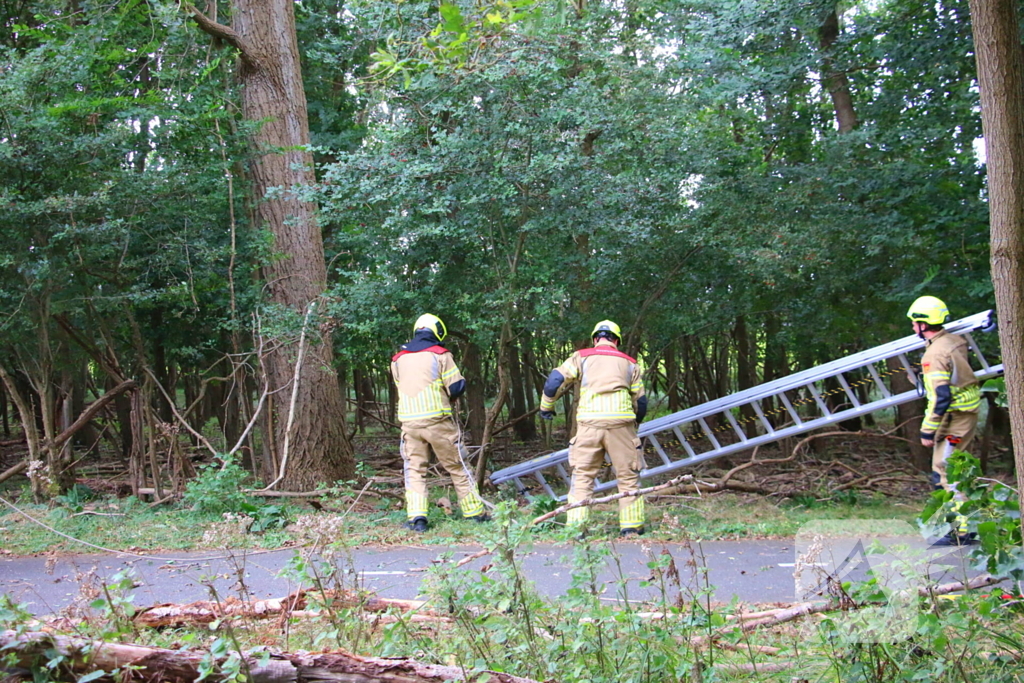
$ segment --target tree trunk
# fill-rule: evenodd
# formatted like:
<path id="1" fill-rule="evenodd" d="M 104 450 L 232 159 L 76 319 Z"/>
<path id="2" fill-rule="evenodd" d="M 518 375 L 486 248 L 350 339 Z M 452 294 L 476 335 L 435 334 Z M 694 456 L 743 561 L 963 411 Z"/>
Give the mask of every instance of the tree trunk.
<path id="1" fill-rule="evenodd" d="M 1018 490 L 1024 490 L 1024 348 L 1024 204 L 1024 68 L 1015 0 L 970 0 L 981 104 L 983 131 L 986 149 L 991 238 L 991 268 L 997 308 L 1000 322 L 999 330 L 1008 396 Z M 1024 511 L 1024 495 L 1020 504 Z"/>
<path id="2" fill-rule="evenodd" d="M 751 343 L 748 329 L 744 316 L 739 316 L 736 321 L 733 332 L 736 345 L 737 361 L 737 390 L 742 391 L 751 388 L 757 384 L 756 377 L 756 347 Z M 740 410 L 745 422 L 753 423 L 756 418 L 756 414 L 751 405 L 743 405 Z"/>
<path id="3" fill-rule="evenodd" d="M 851 94 L 849 79 L 844 72 L 835 70 L 831 54 L 831 50 L 840 34 L 839 19 L 836 6 L 834 2 L 818 31 L 819 45 L 822 56 L 822 64 L 823 84 L 831 97 L 838 127 L 840 133 L 848 133 L 855 129 L 858 123 Z"/>
<path id="4" fill-rule="evenodd" d="M 932 450 L 920 444 L 920 430 L 925 407 L 923 399 L 914 401 L 896 406 L 896 419 L 898 425 L 903 425 L 900 430 L 900 435 L 908 441 L 908 454 L 913 462 L 914 468 L 922 472 L 930 472 L 932 468 L 931 461 Z M 899 359 L 894 358 L 887 361 L 887 369 L 891 372 L 890 391 L 894 394 L 904 393 L 914 388 Z"/>
<path id="5" fill-rule="evenodd" d="M 74 681 L 85 674 L 103 670 L 110 672 L 129 666 L 133 667 L 131 679 L 151 683 L 191 683 L 199 678 L 200 665 L 207 654 L 200 650 L 168 649 L 90 640 L 83 638 L 62 636 L 40 631 L 26 632 L 8 630 L 0 632 L 0 646 L 9 656 L 10 664 L 36 671 L 43 671 L 46 663 L 54 658 L 54 653 L 62 656 L 64 664 L 53 672 L 54 680 Z M 298 655 L 274 655 L 265 663 L 247 658 L 242 672 L 251 683 L 295 683 L 299 681 L 335 681 L 353 683 L 434 683 L 467 680 L 464 669 L 423 663 L 409 659 L 363 657 L 341 651 Z M 475 683 L 533 683 L 529 680 L 504 673 L 483 671 L 469 677 Z"/>
<path id="6" fill-rule="evenodd" d="M 240 75 L 243 117 L 248 121 L 261 123 L 250 139 L 256 151 L 250 164 L 258 225 L 273 232 L 278 256 L 265 266 L 264 273 L 271 302 L 302 317 L 325 291 L 326 269 L 322 238 L 314 205 L 294 191 L 314 184 L 312 153 L 308 152 L 309 136 L 306 100 L 302 81 L 294 17 L 294 3 L 290 0 L 233 0 L 232 28 L 218 24 L 193 8 L 193 15 L 206 32 L 225 40 L 240 51 Z M 321 335 L 315 322 L 305 333 L 309 338 L 304 361 L 296 374 L 297 344 L 278 346 L 267 358 L 269 380 L 274 389 L 286 388 L 295 379 L 298 383 L 295 401 L 290 401 L 291 390 L 281 391 L 272 403 L 276 411 L 272 422 L 276 444 L 289 443 L 286 467 L 279 487 L 291 490 L 311 490 L 321 483 L 353 478 L 355 471 L 354 453 L 345 433 L 345 407 L 334 370 L 330 335 Z"/>
<path id="7" fill-rule="evenodd" d="M 515 420 L 528 413 L 527 400 L 527 394 L 532 393 L 527 381 L 528 375 L 523 369 L 518 344 L 514 343 L 510 346 L 508 360 L 510 367 L 512 401 L 510 419 Z M 537 436 L 536 424 L 533 418 L 525 419 L 519 419 L 513 426 L 513 430 L 519 440 L 524 441 L 534 440 Z"/>
<path id="8" fill-rule="evenodd" d="M 473 343 L 468 343 L 462 361 L 462 370 L 467 382 L 466 399 L 468 406 L 468 416 L 467 421 L 471 444 L 481 444 L 483 439 L 485 419 L 486 418 L 485 391 L 482 368 L 482 361 L 479 347 Z"/>
<path id="9" fill-rule="evenodd" d="M 781 339 L 781 321 L 777 313 L 771 312 L 767 314 L 764 329 L 764 363 L 761 381 L 766 383 L 782 377 L 788 374 L 787 352 Z M 776 409 L 782 409 L 781 405 L 777 405 L 770 399 L 763 402 L 762 407 L 764 411 L 774 415 Z M 789 419 L 788 414 L 783 412 L 777 418 L 773 418 L 773 427 L 778 428 Z"/>
<path id="10" fill-rule="evenodd" d="M 18 411 L 28 449 L 28 458 L 31 479 L 31 469 L 35 469 L 40 464 L 40 440 L 35 418 L 35 413 L 31 404 L 30 400 L 26 399 L 19 389 L 14 379 L 2 365 L 0 365 L 0 377 Z M 32 484 L 35 486 L 35 479 Z"/>
<path id="11" fill-rule="evenodd" d="M 499 388 L 495 399 L 490 409 L 486 411 L 486 416 L 482 438 L 480 444 L 480 450 L 476 466 L 476 481 L 478 487 L 482 487 L 486 479 L 486 469 L 494 428 L 508 395 L 511 382 L 508 369 L 509 359 L 509 349 L 512 345 L 510 322 L 506 321 L 502 328 L 498 346 L 496 364 L 499 380 Z"/>
<path id="12" fill-rule="evenodd" d="M 4 386 L 0 385 L 0 416 L 2 416 L 2 421 L 4 437 L 6 439 L 10 439 L 10 433 L 8 407 L 7 396 Z"/>
<path id="13" fill-rule="evenodd" d="M 668 399 L 668 408 L 670 413 L 674 413 L 680 411 L 680 397 L 679 386 L 680 382 L 679 367 L 676 352 L 676 342 L 674 341 L 666 347 L 664 354 L 664 358 L 666 377 L 666 391 Z"/>

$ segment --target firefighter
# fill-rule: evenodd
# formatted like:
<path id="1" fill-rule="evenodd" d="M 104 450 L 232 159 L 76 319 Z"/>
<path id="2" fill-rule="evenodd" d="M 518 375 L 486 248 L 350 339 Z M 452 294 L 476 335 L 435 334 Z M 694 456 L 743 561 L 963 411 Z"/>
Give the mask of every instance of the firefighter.
<path id="1" fill-rule="evenodd" d="M 933 449 L 932 468 L 932 485 L 954 492 L 954 508 L 958 508 L 962 498 L 947 480 L 946 459 L 954 449 L 969 452 L 975 436 L 981 397 L 979 384 L 968 360 L 968 343 L 964 338 L 949 333 L 943 327 L 949 316 L 947 305 L 936 297 L 922 296 L 913 303 L 907 313 L 916 334 L 927 342 L 921 364 L 921 373 L 927 398 L 927 408 L 921 427 L 920 438 L 923 445 Z M 957 531 L 940 540 L 940 544 L 966 544 L 974 539 L 966 533 L 966 518 L 957 514 Z"/>
<path id="2" fill-rule="evenodd" d="M 610 320 L 598 322 L 591 335 L 594 346 L 576 352 L 549 375 L 543 389 L 540 405 L 540 417 L 550 421 L 554 416 L 554 400 L 564 382 L 580 381 L 580 394 L 576 414 L 578 431 L 570 441 L 569 464 L 572 472 L 568 503 L 579 502 L 590 497 L 607 452 L 614 468 L 620 494 L 639 490 L 639 472 L 644 468 L 641 443 L 637 436 L 637 424 L 643 420 L 648 407 L 642 380 L 642 370 L 638 361 L 617 349 L 622 336 L 619 326 Z M 642 535 L 644 531 L 644 499 L 638 496 L 621 498 L 619 502 L 620 536 Z M 568 524 L 582 528 L 589 515 L 589 506 L 568 510 Z"/>
<path id="3" fill-rule="evenodd" d="M 447 334 L 446 327 L 439 317 L 425 313 L 415 321 L 413 338 L 392 358 L 391 372 L 399 393 L 398 418 L 402 425 L 400 450 L 403 459 L 408 528 L 419 533 L 427 530 L 428 498 L 426 476 L 432 449 L 438 460 L 449 473 L 456 490 L 463 517 L 481 522 L 489 520 L 477 488 L 472 470 L 467 464 L 460 430 L 452 415 L 451 403 L 465 392 L 466 384 L 450 352 L 441 345 Z"/>

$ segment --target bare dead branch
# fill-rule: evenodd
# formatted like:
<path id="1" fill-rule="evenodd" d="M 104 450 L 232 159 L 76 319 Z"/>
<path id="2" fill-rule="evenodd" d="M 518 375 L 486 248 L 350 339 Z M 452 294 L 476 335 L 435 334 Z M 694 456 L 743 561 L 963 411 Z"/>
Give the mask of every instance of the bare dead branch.
<path id="1" fill-rule="evenodd" d="M 681 483 L 694 480 L 692 475 L 682 475 L 662 484 L 637 490 L 632 492 L 624 492 L 600 498 L 590 498 L 574 503 L 564 505 L 532 520 L 529 525 L 538 524 L 551 519 L 569 510 L 611 502 L 624 498 L 645 495 L 679 485 Z"/>
<path id="2" fill-rule="evenodd" d="M 222 40 L 238 50 L 243 61 L 250 65 L 254 65 L 255 61 L 252 49 L 240 35 L 230 27 L 219 23 L 210 18 L 190 3 L 185 3 L 184 7 L 194 18 L 201 30 L 211 36 Z"/>

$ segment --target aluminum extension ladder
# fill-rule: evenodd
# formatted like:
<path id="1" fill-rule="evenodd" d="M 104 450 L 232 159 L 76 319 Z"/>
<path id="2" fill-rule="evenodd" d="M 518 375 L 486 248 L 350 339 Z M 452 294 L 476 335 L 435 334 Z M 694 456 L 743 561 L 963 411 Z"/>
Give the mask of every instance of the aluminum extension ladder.
<path id="1" fill-rule="evenodd" d="M 659 462 L 642 470 L 640 478 L 650 478 L 766 444 L 917 399 L 921 396 L 916 389 L 897 394 L 891 392 L 882 378 L 902 371 L 919 380 L 915 367 L 906 354 L 924 347 L 924 341 L 915 335 L 907 337 L 644 423 L 638 430 L 648 461 L 654 453 Z M 567 465 L 568 449 L 564 449 L 494 472 L 489 479 L 496 485 L 513 482 L 520 493 L 531 497 L 531 488 L 537 485 L 548 495 L 557 500 L 564 500 L 570 481 Z M 994 329 L 993 311 L 986 311 L 945 325 L 945 330 L 966 338 L 981 367 L 976 373 L 980 382 L 1003 373 L 1002 365 L 990 365 L 971 336 L 973 331 Z M 616 487 L 616 479 L 595 482 L 595 494 Z M 867 384 L 869 401 L 862 403 L 855 389 Z M 830 406 L 826 399 L 842 394 L 842 404 Z M 898 359 L 901 367 L 894 370 L 887 368 L 886 360 Z"/>

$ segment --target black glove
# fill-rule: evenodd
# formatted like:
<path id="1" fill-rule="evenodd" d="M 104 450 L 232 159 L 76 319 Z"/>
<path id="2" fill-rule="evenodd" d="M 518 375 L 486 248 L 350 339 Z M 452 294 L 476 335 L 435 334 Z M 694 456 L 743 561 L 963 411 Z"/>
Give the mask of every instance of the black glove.
<path id="1" fill-rule="evenodd" d="M 555 416 L 555 411 L 547 411 L 541 410 L 539 413 L 540 418 L 545 420 L 552 421 Z"/>

